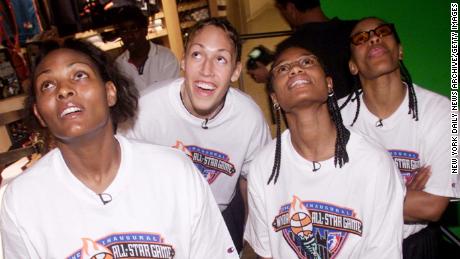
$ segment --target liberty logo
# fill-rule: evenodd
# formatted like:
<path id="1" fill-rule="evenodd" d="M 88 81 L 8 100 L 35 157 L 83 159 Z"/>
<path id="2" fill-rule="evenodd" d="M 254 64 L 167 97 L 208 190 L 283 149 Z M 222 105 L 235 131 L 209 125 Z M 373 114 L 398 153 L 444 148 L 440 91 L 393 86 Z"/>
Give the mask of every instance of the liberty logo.
<path id="1" fill-rule="evenodd" d="M 335 258 L 339 253 L 349 234 L 362 235 L 362 222 L 356 218 L 352 210 L 329 204 L 326 204 L 314 201 L 301 201 L 297 196 L 293 196 L 291 203 L 281 206 L 278 217 L 277 215 L 272 224 L 273 228 L 277 232 L 281 231 L 284 238 L 300 259 L 324 259 Z"/>

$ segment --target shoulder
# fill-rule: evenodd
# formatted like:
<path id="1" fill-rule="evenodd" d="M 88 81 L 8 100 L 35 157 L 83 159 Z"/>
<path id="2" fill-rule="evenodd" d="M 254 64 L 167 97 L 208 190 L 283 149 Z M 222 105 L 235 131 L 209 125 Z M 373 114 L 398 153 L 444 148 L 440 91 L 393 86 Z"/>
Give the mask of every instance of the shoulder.
<path id="1" fill-rule="evenodd" d="M 175 57 L 171 50 L 168 48 L 164 46 L 153 43 L 151 43 L 155 48 L 158 55 L 165 56 Z"/>
<path id="2" fill-rule="evenodd" d="M 350 157 L 350 161 L 354 162 L 358 161 L 368 163 L 377 163 L 382 160 L 388 160 L 389 156 L 387 150 L 381 145 L 379 141 L 367 135 L 365 135 L 350 127 L 346 128 L 350 131 L 350 139 L 347 145 L 347 151 Z"/>
<path id="3" fill-rule="evenodd" d="M 62 157 L 59 149 L 55 148 L 48 153 L 37 161 L 33 166 L 23 172 L 15 178 L 8 184 L 8 188 L 20 190 L 24 190 L 26 192 L 34 192 L 34 190 L 42 188 L 40 183 L 44 183 L 51 184 L 56 180 L 55 173 L 64 170 L 58 162 Z"/>
<path id="4" fill-rule="evenodd" d="M 145 165 L 146 167 L 150 167 L 150 165 L 154 165 L 155 167 L 162 166 L 169 168 L 176 168 L 190 167 L 190 159 L 181 151 L 177 149 L 171 147 L 158 145 L 146 142 L 147 141 L 126 138 L 121 136 L 116 137 L 121 141 L 124 148 L 129 155 L 137 165 Z"/>
<path id="5" fill-rule="evenodd" d="M 128 58 L 128 50 L 123 51 L 120 55 L 117 56 L 119 57 L 116 57 L 115 62 L 118 63 L 126 61 Z"/>
<path id="6" fill-rule="evenodd" d="M 170 79 L 162 81 L 157 82 L 151 85 L 150 85 L 142 91 L 140 92 L 139 105 L 148 105 L 150 106 L 155 104 L 157 102 L 153 102 L 153 100 L 166 100 L 165 98 L 170 95 L 171 88 L 176 87 L 180 87 L 184 79 L 180 78 L 178 79 Z"/>
<path id="7" fill-rule="evenodd" d="M 238 111 L 245 111 L 240 113 L 244 114 L 255 115 L 259 116 L 262 115 L 260 107 L 257 104 L 252 98 L 252 97 L 238 89 L 233 87 L 229 87 L 229 93 L 231 96 L 233 104 Z"/>
<path id="8" fill-rule="evenodd" d="M 422 116 L 425 115 L 422 113 L 430 113 L 435 114 L 440 112 L 444 112 L 446 113 L 450 112 L 449 101 L 447 97 L 426 89 L 414 84 L 414 89 L 416 94 L 418 107 L 419 111 Z"/>

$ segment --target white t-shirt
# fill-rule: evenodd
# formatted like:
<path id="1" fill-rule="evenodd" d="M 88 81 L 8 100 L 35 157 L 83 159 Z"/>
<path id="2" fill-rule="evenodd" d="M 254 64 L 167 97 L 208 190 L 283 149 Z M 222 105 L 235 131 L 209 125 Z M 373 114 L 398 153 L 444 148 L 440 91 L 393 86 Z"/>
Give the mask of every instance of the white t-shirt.
<path id="1" fill-rule="evenodd" d="M 139 72 L 135 65 L 129 62 L 129 51 L 127 50 L 122 53 L 115 61 L 119 71 L 133 82 L 135 86 L 140 92 L 157 82 L 165 80 L 172 79 L 179 77 L 179 73 L 180 71 L 178 61 L 172 52 L 167 48 L 163 46 L 154 44 L 155 43 L 150 42 L 150 48 L 147 60 L 145 62 L 142 75 L 139 75 Z"/>
<path id="2" fill-rule="evenodd" d="M 251 164 L 248 179 L 249 216 L 245 232 L 245 238 L 257 254 L 263 257 L 283 258 L 401 258 L 401 252 L 403 215 L 403 188 L 397 169 L 384 149 L 368 142 L 361 136 L 352 131 L 347 147 L 349 161 L 341 168 L 334 166 L 334 157 L 320 162 L 320 169 L 314 173 L 312 162 L 305 159 L 293 148 L 290 133 L 287 129 L 281 136 L 281 167 L 277 183 L 267 183 L 272 171 L 275 151 L 275 141 L 265 147 Z"/>
<path id="3" fill-rule="evenodd" d="M 417 99 L 419 121 L 415 121 L 409 111 L 408 104 L 409 94 L 407 93 L 399 108 L 388 118 L 381 121 L 382 125 L 378 125 L 380 119 L 370 112 L 363 100 L 363 95 L 360 95 L 361 104 L 358 119 L 352 127 L 369 136 L 379 142 L 389 151 L 398 167 L 405 182 L 411 180 L 420 166 L 431 166 L 432 174 L 426 184 L 424 191 L 431 194 L 447 197 L 460 197 L 458 175 L 450 175 L 450 111 L 449 100 L 445 97 L 414 85 Z M 343 120 L 345 125 L 351 125 L 356 112 L 356 102 L 350 102 L 342 111 Z M 427 224 L 404 224 L 404 238 L 419 231 L 424 228 Z"/>
<path id="4" fill-rule="evenodd" d="M 123 133 L 129 137 L 153 143 L 177 148 L 185 152 L 194 162 L 210 185 L 221 212 L 225 209 L 234 196 L 236 184 L 240 175 L 246 177 L 248 165 L 256 155 L 258 150 L 270 140 L 270 132 L 260 109 L 250 97 L 236 89 L 231 87 L 226 96 L 225 103 L 222 109 L 214 118 L 209 120 L 206 125 L 209 128 L 205 129 L 201 125 L 206 121 L 190 114 L 183 105 L 180 95 L 180 89 L 183 82 L 183 78 L 172 81 L 162 82 L 162 86 L 145 92 L 139 102 L 139 113 L 133 127 Z"/>
<path id="5" fill-rule="evenodd" d="M 120 143 L 122 156 L 119 170 L 114 180 L 104 193 L 104 200 L 112 200 L 104 206 L 99 196 L 88 188 L 71 173 L 58 148 L 52 151 L 40 160 L 35 165 L 12 181 L 7 188 L 2 205 L 0 222 L 6 258 L 93 258 L 98 253 L 109 253 L 115 258 L 185 258 L 238 258 L 236 250 L 209 188 L 192 163 L 181 153 L 168 148 L 128 140 L 122 137 L 117 137 Z"/>

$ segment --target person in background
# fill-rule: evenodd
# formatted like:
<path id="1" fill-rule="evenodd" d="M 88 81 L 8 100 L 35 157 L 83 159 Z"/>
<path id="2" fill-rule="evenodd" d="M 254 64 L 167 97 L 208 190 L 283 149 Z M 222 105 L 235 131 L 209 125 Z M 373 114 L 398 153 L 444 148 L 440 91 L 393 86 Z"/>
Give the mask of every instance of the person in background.
<path id="1" fill-rule="evenodd" d="M 200 170 L 204 178 L 208 181 L 239 252 L 243 246 L 244 210 L 243 203 L 246 199 L 246 185 L 247 167 L 262 146 L 270 140 L 270 132 L 261 110 L 249 96 L 230 86 L 231 82 L 238 80 L 242 67 L 241 62 L 241 46 L 238 33 L 227 20 L 219 18 L 211 18 L 199 22 L 191 31 L 185 46 L 185 52 L 181 64 L 185 78 L 164 82 L 156 89 L 152 89 L 140 98 L 139 113 L 133 126 L 127 125 L 126 136 L 158 144 L 175 147 L 185 152 Z M 240 186 L 241 198 L 237 193 Z"/>
<path id="2" fill-rule="evenodd" d="M 248 59 L 246 65 L 247 72 L 256 83 L 268 84 L 270 75 L 268 66 L 270 65 L 273 59 L 273 53 L 265 47 L 260 45 L 251 50 L 248 55 Z"/>
<path id="3" fill-rule="evenodd" d="M 76 41 L 66 41 L 64 45 L 42 55 L 33 74 L 29 104 L 40 124 L 53 134 L 57 147 L 44 156 L 30 168 L 10 182 L 5 192 L 0 213 L 0 227 L 3 240 L 4 258 L 177 258 L 239 258 L 209 187 L 191 161 L 179 151 L 173 149 L 130 140 L 114 134 L 118 124 L 135 115 L 137 104 L 137 91 L 118 72 L 102 51 L 91 45 Z"/>
<path id="4" fill-rule="evenodd" d="M 155 44 L 147 39 L 148 27 L 148 19 L 138 7 L 128 5 L 111 10 L 111 16 L 114 20 L 116 30 L 121 38 L 125 51 L 120 54 L 116 60 L 116 64 L 118 68 L 126 77 L 134 82 L 134 86 L 141 92 L 148 87 L 157 82 L 169 79 L 173 79 L 179 77 L 179 64 L 174 54 L 167 48 L 163 46 Z"/>
<path id="5" fill-rule="evenodd" d="M 384 149 L 343 125 L 333 87 L 333 80 L 314 48 L 288 41 L 278 45 L 271 71 L 271 89 L 277 121 L 277 139 L 265 147 L 251 163 L 248 176 L 248 192 L 249 214 L 244 237 L 261 258 L 401 258 L 403 194 L 403 187 L 395 165 Z M 284 110 L 289 127 L 281 136 L 280 129 L 280 109 Z"/>
<path id="6" fill-rule="evenodd" d="M 282 15 L 294 31 L 293 35 L 287 39 L 307 44 L 307 46 L 313 45 L 323 57 L 323 61 L 328 68 L 334 81 L 334 88 L 335 94 L 338 99 L 347 95 L 352 91 L 353 79 L 348 70 L 349 51 L 348 50 L 348 39 L 351 31 L 356 22 L 353 20 L 341 20 L 336 17 L 330 19 L 326 16 L 321 8 L 320 0 L 276 0 L 276 5 Z"/>
<path id="7" fill-rule="evenodd" d="M 259 45 L 251 50 L 248 55 L 248 59 L 246 64 L 247 74 L 257 83 L 264 84 L 267 95 L 271 117 L 272 123 L 273 125 L 275 122 L 275 116 L 273 111 L 271 108 L 273 104 L 271 99 L 268 94 L 268 89 L 267 89 L 270 76 L 269 70 L 269 66 L 273 60 L 273 55 L 272 51 L 261 45 Z"/>
<path id="8" fill-rule="evenodd" d="M 450 106 L 447 98 L 414 84 L 408 71 L 403 62 L 403 49 L 394 25 L 377 18 L 370 17 L 359 21 L 350 35 L 351 58 L 349 64 L 350 72 L 357 77 L 355 91 L 349 97 L 341 100 L 346 105 L 342 111 L 345 123 L 379 141 L 392 156 L 407 186 L 404 207 L 404 258 L 439 258 L 438 242 L 440 238 L 438 228 L 427 226 L 427 223 L 438 221 L 448 205 L 450 197 L 459 197 L 458 176 L 450 174 Z"/>

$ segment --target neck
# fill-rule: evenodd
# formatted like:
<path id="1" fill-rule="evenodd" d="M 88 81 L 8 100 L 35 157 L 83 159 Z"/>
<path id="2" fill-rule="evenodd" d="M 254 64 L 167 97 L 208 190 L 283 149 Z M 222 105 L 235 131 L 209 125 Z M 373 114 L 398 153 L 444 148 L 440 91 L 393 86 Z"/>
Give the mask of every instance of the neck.
<path id="1" fill-rule="evenodd" d="M 399 107 L 403 101 L 405 97 L 407 91 L 405 86 L 401 80 L 398 72 L 397 75 L 392 75 L 382 76 L 376 79 L 368 80 L 361 78 L 362 85 L 363 91 L 363 99 L 369 111 L 376 116 L 381 119 L 385 119 L 391 116 Z"/>
<path id="2" fill-rule="evenodd" d="M 334 155 L 336 138 L 337 132 L 334 124 L 329 114 L 326 103 L 321 105 L 321 106 L 305 108 L 305 109 L 286 114 L 286 118 L 288 122 L 291 135 L 291 139 L 294 147 L 299 154 L 306 159 L 312 161 L 322 161 L 330 158 Z"/>
<path id="3" fill-rule="evenodd" d="M 96 193 L 101 193 L 108 187 L 115 177 L 121 162 L 121 147 L 111 131 L 110 133 L 95 137 L 82 137 L 77 140 L 70 142 L 65 142 L 59 141 L 57 145 L 60 150 L 67 165 L 70 170 L 75 176 L 79 180 Z"/>
<path id="4" fill-rule="evenodd" d="M 129 49 L 129 60 L 137 66 L 143 65 L 148 57 L 148 54 L 150 50 L 150 45 L 148 41 L 144 41 L 143 43 L 136 44 L 136 47 L 133 49 Z"/>
<path id="5" fill-rule="evenodd" d="M 181 87 L 180 93 L 180 97 L 183 105 L 188 112 L 192 115 L 198 118 L 203 119 L 210 120 L 216 117 L 218 113 L 222 110 L 225 104 L 225 102 L 226 96 L 224 96 L 222 101 L 216 106 L 211 108 L 211 109 L 204 111 L 200 111 L 196 110 L 193 106 L 190 98 L 187 94 L 185 90 L 185 86 L 184 83 Z"/>

